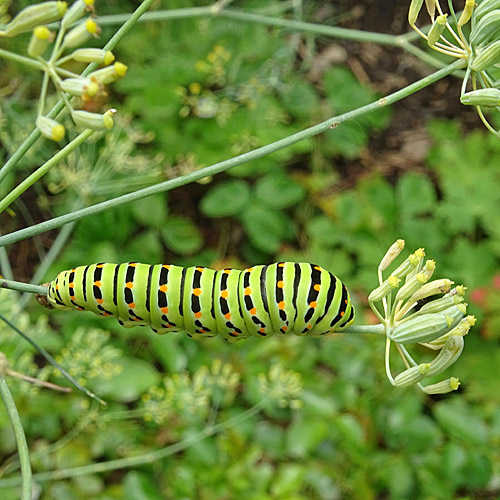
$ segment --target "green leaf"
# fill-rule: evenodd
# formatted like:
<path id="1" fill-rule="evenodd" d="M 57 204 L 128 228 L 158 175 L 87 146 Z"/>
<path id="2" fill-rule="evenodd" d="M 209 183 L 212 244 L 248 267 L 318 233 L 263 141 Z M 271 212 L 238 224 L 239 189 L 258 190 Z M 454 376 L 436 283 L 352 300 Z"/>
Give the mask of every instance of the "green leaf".
<path id="1" fill-rule="evenodd" d="M 257 205 L 251 205 L 242 215 L 243 224 L 253 245 L 258 249 L 267 253 L 277 253 L 284 238 L 284 233 L 285 229 L 283 225 L 283 218 L 281 213 L 270 209 L 266 209 Z"/>
<path id="2" fill-rule="evenodd" d="M 323 439 L 325 439 L 329 434 L 329 428 L 325 421 L 319 419 L 304 418 L 298 419 L 288 428 L 286 435 L 287 447 L 288 453 L 295 457 L 307 457 L 309 453 L 313 452 Z"/>
<path id="3" fill-rule="evenodd" d="M 489 432 L 487 427 L 483 420 L 478 416 L 468 407 L 464 404 L 456 402 L 449 402 L 445 401 L 434 406 L 433 411 L 435 417 L 445 432 L 470 444 L 479 445 L 484 445 L 488 443 L 489 437 Z"/>
<path id="4" fill-rule="evenodd" d="M 162 500 L 164 497 L 155 486 L 151 476 L 142 472 L 134 471 L 129 471 L 126 475 L 123 481 L 123 485 L 126 495 L 127 500 Z"/>
<path id="5" fill-rule="evenodd" d="M 266 175 L 257 181 L 255 188 L 256 197 L 265 205 L 271 208 L 278 209 L 283 209 L 295 205 L 303 199 L 305 195 L 305 189 L 289 176 L 282 172 L 277 172 Z"/>
<path id="6" fill-rule="evenodd" d="M 278 470 L 274 481 L 271 488 L 271 491 L 274 497 L 279 497 L 283 495 L 287 496 L 296 493 L 300 488 L 306 472 L 306 467 L 298 464 L 282 464 Z"/>
<path id="7" fill-rule="evenodd" d="M 346 192 L 339 195 L 336 205 L 337 213 L 341 226 L 346 228 L 349 231 L 356 229 L 362 222 L 363 218 L 363 208 L 357 196 L 350 192 Z"/>
<path id="8" fill-rule="evenodd" d="M 167 247 L 174 252 L 181 254 L 191 254 L 197 251 L 202 247 L 203 243 L 202 237 L 199 231 L 189 219 L 181 217 L 170 217 L 161 230 L 161 234 Z"/>
<path id="9" fill-rule="evenodd" d="M 324 215 L 319 215 L 309 221 L 306 228 L 309 238 L 318 244 L 328 246 L 337 244 L 340 240 L 340 231 L 337 225 L 328 217 Z"/>
<path id="10" fill-rule="evenodd" d="M 134 218 L 140 223 L 146 226 L 161 227 L 165 224 L 168 213 L 168 208 L 166 196 L 163 194 L 157 194 L 135 201 L 130 205 Z"/>
<path id="11" fill-rule="evenodd" d="M 211 188 L 201 201 L 200 207 L 203 213 L 210 217 L 222 217 L 236 215 L 243 211 L 243 210 L 248 203 L 250 198 L 250 189 L 246 181 L 234 179 L 226 181 Z"/>
<path id="12" fill-rule="evenodd" d="M 115 401 L 120 402 L 129 402 L 137 400 L 149 387 L 158 383 L 161 377 L 154 367 L 150 363 L 135 358 L 127 357 L 122 357 L 119 362 L 124 367 L 121 373 L 108 380 L 102 379 L 94 383 L 95 390 L 102 398 L 111 398 Z"/>
<path id="13" fill-rule="evenodd" d="M 398 207 L 403 212 L 405 217 L 410 217 L 425 213 L 433 212 L 436 202 L 436 195 L 434 187 L 429 178 L 420 174 L 412 173 L 407 173 L 399 181 L 397 185 L 396 192 Z"/>

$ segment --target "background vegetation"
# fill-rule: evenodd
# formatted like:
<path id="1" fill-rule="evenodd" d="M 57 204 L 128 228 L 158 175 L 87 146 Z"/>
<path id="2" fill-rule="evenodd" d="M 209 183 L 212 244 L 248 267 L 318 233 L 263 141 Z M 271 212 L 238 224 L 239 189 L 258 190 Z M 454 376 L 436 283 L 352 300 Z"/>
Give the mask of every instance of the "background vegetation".
<path id="1" fill-rule="evenodd" d="M 145 329 L 126 329 L 88 314 L 54 312 L 48 315 L 31 301 L 24 313 L 17 309 L 25 300 L 12 291 L 0 290 L 0 311 L 55 356 L 71 374 L 109 402 L 105 410 L 79 393 L 65 395 L 8 379 L 26 431 L 39 488 L 37 499 L 218 499 L 281 500 L 498 498 L 500 477 L 499 312 L 500 298 L 499 139 L 485 131 L 471 111 L 459 106 L 459 83 L 450 78 L 390 108 L 373 113 L 218 176 L 89 217 L 66 230 L 67 242 L 56 230 L 8 247 L 8 257 L 15 279 L 29 281 L 55 241 L 63 244 L 63 251 L 39 282 L 50 280 L 61 270 L 96 261 L 166 263 L 237 268 L 280 260 L 314 261 L 335 273 L 348 284 L 361 321 L 372 322 L 366 306 L 367 292 L 377 285 L 376 265 L 393 240 L 404 237 L 409 251 L 421 246 L 438 262 L 438 274 L 469 286 L 471 310 L 480 320 L 466 340 L 466 350 L 454 371 L 464 385 L 454 394 L 431 398 L 414 390 L 394 389 L 384 377 L 382 339 L 339 335 L 319 340 L 307 338 L 251 339 L 230 347 L 218 339 L 195 342 L 180 334 L 160 337 Z M 198 169 L 282 138 L 323 120 L 366 104 L 427 74 L 428 67 L 399 49 L 349 42 L 224 18 L 188 18 L 177 21 L 139 23 L 114 52 L 130 69 L 105 98 L 105 107 L 118 107 L 117 127 L 84 145 L 24 195 L 0 219 L 2 233 Z M 230 6 L 251 12 L 376 31 L 405 33 L 407 1 L 371 3 L 242 0 Z M 1 61 L 0 160 L 5 161 L 21 143 L 35 118 L 38 77 L 15 63 Z M 0 323 L 0 348 L 16 371 L 63 383 L 62 378 L 7 326 Z M 55 151 L 57 147 L 41 140 L 0 187 L 2 196 Z M 16 476 L 16 448 L 6 413 L 0 412 L 0 475 Z M 99 15 L 132 12 L 136 3 L 111 1 L 96 5 Z M 0 478 L 1 496 L 7 500 L 19 497 L 12 480 Z M 156 9 L 208 5 L 202 1 L 172 0 Z M 21 51 L 27 40 L 19 36 L 3 46 Z M 116 28 L 104 25 L 101 40 L 107 40 Z M 125 459 L 107 472 L 100 464 Z M 259 373 L 267 374 L 268 387 L 259 387 Z M 125 462 L 133 456 L 151 457 L 136 464 Z M 254 404 L 260 404 L 259 413 L 245 414 Z M 186 445 L 169 451 L 168 446 L 180 442 Z M 228 428 L 212 428 L 229 420 Z M 165 449 L 163 459 L 153 453 Z"/>

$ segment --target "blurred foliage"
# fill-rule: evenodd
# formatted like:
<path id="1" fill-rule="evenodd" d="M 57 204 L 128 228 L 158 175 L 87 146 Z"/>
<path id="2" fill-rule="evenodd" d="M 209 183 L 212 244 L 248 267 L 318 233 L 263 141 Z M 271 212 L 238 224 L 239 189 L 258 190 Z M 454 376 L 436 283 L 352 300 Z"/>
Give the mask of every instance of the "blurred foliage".
<path id="1" fill-rule="evenodd" d="M 0 309 L 24 331 L 53 353 L 60 353 L 62 363 L 110 404 L 102 410 L 79 394 L 61 395 L 13 380 L 11 386 L 26 429 L 35 471 L 55 470 L 139 455 L 169 446 L 241 414 L 268 397 L 261 412 L 166 458 L 129 469 L 40 483 L 44 499 L 132 500 L 170 498 L 281 500 L 497 498 L 500 477 L 499 312 L 498 266 L 500 254 L 498 139 L 481 130 L 464 134 L 458 123 L 442 120 L 430 122 L 427 131 L 433 142 L 425 168 L 402 170 L 389 177 L 377 171 L 358 171 L 358 159 L 391 122 L 390 110 L 382 110 L 221 175 L 81 220 L 64 252 L 46 275 L 50 280 L 61 270 L 85 263 L 134 261 L 240 267 L 279 260 L 313 261 L 340 276 L 351 287 L 361 323 L 367 294 L 377 283 L 376 268 L 385 250 L 396 238 L 404 238 L 410 251 L 422 246 L 438 264 L 437 276 L 448 276 L 473 289 L 471 309 L 481 320 L 466 340 L 466 350 L 454 372 L 464 384 L 457 394 L 437 398 L 390 386 L 384 376 L 382 339 L 341 335 L 320 339 L 298 338 L 251 339 L 230 347 L 217 339 L 194 342 L 179 334 L 160 337 L 145 329 L 128 329 L 89 314 L 53 312 L 49 321 L 33 306 L 31 316 L 18 312 L 16 294 L 1 290 Z M 46 216 L 73 210 L 77 199 L 84 205 L 191 172 L 263 145 L 376 99 L 376 94 L 358 82 L 349 69 L 341 65 L 328 67 L 316 81 L 308 77 L 308 61 L 299 59 L 295 46 L 282 30 L 218 18 L 138 24 L 116 50 L 129 67 L 128 76 L 114 86 L 122 120 L 111 133 L 90 142 L 51 173 L 36 192 L 36 209 Z M 2 103 L 0 136 L 5 152 L 12 152 L 22 140 L 34 102 L 10 92 Z M 0 324 L 0 348 L 17 371 L 63 383 L 15 334 Z M 5 412 L 0 412 L 0 475 L 16 471 L 15 444 Z M 26 157 L 21 167 L 28 169 L 51 152 L 45 144 Z M 3 87 L 20 71 L 17 65 L 7 63 L 0 77 Z M 130 2 L 108 2 L 99 13 L 131 10 Z M 247 9 L 269 5 L 264 0 L 233 3 Z M 18 489 L 0 489 L 2 500 L 17 499 Z M 187 7 L 192 2 L 170 1 L 168 8 Z M 10 175 L 7 188 L 17 179 Z M 104 40 L 113 30 L 105 28 Z"/>

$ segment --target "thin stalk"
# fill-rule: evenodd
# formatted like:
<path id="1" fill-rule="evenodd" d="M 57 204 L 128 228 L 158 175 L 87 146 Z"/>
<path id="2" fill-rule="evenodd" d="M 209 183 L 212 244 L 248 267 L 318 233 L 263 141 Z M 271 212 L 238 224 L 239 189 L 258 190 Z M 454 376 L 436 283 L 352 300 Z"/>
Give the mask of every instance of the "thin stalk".
<path id="1" fill-rule="evenodd" d="M 144 0 L 141 4 L 127 20 L 118 30 L 105 46 L 103 50 L 112 50 L 151 5 L 154 0 Z M 0 183 L 10 171 L 26 153 L 41 135 L 37 128 L 35 128 L 8 161 L 4 165 L 0 170 Z M 64 102 L 60 99 L 48 113 L 46 116 L 50 118 L 54 118 L 64 109 Z M 97 68 L 98 63 L 91 63 L 86 67 L 80 76 L 86 76 Z M 11 53 L 0 50 L 0 56 Z M 37 60 L 33 63 L 40 64 Z"/>
<path id="2" fill-rule="evenodd" d="M 385 325 L 381 324 L 375 325 L 352 325 L 346 328 L 338 333 L 355 334 L 370 334 L 385 335 Z"/>
<path id="3" fill-rule="evenodd" d="M 8 194 L 4 199 L 0 201 L 0 213 L 2 213 L 7 207 L 27 190 L 31 186 L 69 154 L 71 152 L 88 139 L 94 132 L 93 130 L 87 129 L 69 143 L 61 150 L 59 151 L 43 165 L 36 170 Z"/>
<path id="4" fill-rule="evenodd" d="M 208 437 L 212 436 L 235 426 L 260 412 L 269 399 L 265 398 L 251 408 L 240 414 L 216 425 L 206 427 L 201 431 L 184 439 L 177 443 L 155 451 L 141 455 L 82 466 L 59 470 L 40 473 L 33 476 L 33 480 L 42 481 L 57 480 L 90 474 L 94 474 L 126 468 L 137 467 L 146 464 L 155 462 L 166 457 L 182 451 L 186 449 L 190 446 Z M 0 479 L 0 488 L 16 486 L 21 482 L 19 477 L 5 479 Z"/>
<path id="5" fill-rule="evenodd" d="M 28 447 L 22 424 L 15 403 L 4 376 L 0 374 L 0 393 L 8 414 L 16 440 L 21 468 L 21 483 L 22 487 L 21 500 L 31 500 L 32 496 L 32 474 Z"/>
<path id="6" fill-rule="evenodd" d="M 168 191 L 201 179 L 208 176 L 212 176 L 228 170 L 237 166 L 259 158 L 289 146 L 307 138 L 312 137 L 328 130 L 336 128 L 340 124 L 394 103 L 426 87 L 465 66 L 465 61 L 457 60 L 451 64 L 392 94 L 352 111 L 332 118 L 294 134 L 262 147 L 180 177 L 96 204 L 14 232 L 0 237 L 0 246 L 7 245 L 77 220 L 145 197 L 154 194 Z"/>
<path id="7" fill-rule="evenodd" d="M 47 295 L 47 288 L 42 286 L 25 283 L 0 278 L 0 288 L 19 291 L 20 292 L 32 293 L 42 295 Z"/>
<path id="8" fill-rule="evenodd" d="M 8 256 L 7 250 L 3 247 L 0 247 L 0 269 L 1 275 L 2 275 L 7 279 L 11 280 L 13 279 L 13 275 L 12 270 Z"/>
<path id="9" fill-rule="evenodd" d="M 6 318 L 0 313 L 0 320 L 4 321 L 4 322 L 18 334 L 32 345 L 47 361 L 63 374 L 64 377 L 68 380 L 76 387 L 81 391 L 88 395 L 91 398 L 96 400 L 104 406 L 107 406 L 106 402 L 90 391 L 82 386 L 47 352 L 44 348 L 40 346 L 29 337 Z"/>
<path id="10" fill-rule="evenodd" d="M 40 70 L 44 71 L 44 65 L 40 62 L 34 59 L 17 54 L 0 48 L 0 58 L 6 59 L 15 62 L 19 63 L 23 65 L 28 66 L 34 69 Z"/>

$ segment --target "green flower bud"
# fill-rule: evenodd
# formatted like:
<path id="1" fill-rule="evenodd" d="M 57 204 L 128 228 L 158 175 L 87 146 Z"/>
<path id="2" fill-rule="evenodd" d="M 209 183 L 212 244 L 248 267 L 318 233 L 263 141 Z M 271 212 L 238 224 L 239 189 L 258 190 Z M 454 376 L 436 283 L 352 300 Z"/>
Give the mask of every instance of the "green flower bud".
<path id="1" fill-rule="evenodd" d="M 445 394 L 453 391 L 458 389 L 460 385 L 459 379 L 455 377 L 452 377 L 448 379 L 435 384 L 429 385 L 423 388 L 424 392 L 428 394 Z"/>
<path id="2" fill-rule="evenodd" d="M 411 296 L 421 287 L 427 282 L 429 278 L 423 272 L 419 272 L 412 278 L 405 283 L 398 291 L 396 297 L 396 301 L 400 301 L 405 300 Z"/>
<path id="3" fill-rule="evenodd" d="M 416 302 L 425 298 L 435 295 L 443 293 L 447 293 L 450 289 L 453 282 L 448 279 L 437 279 L 439 280 L 434 280 L 425 284 L 411 296 L 411 301 Z"/>
<path id="4" fill-rule="evenodd" d="M 99 89 L 99 84 L 88 78 L 82 78 L 68 78 L 64 80 L 60 83 L 60 89 L 72 95 L 79 95 L 77 96 L 86 95 L 90 97 L 95 96 Z"/>
<path id="5" fill-rule="evenodd" d="M 426 314 L 420 315 L 414 314 L 409 318 L 404 320 L 397 326 L 389 337 L 396 342 L 401 343 L 418 343 L 429 342 L 438 338 L 447 333 L 455 327 L 463 317 L 465 313 L 461 307 L 464 304 L 459 304 L 443 311 L 442 313 Z"/>
<path id="6" fill-rule="evenodd" d="M 70 48 L 75 47 L 81 45 L 90 39 L 92 36 L 97 37 L 100 33 L 100 27 L 94 20 L 89 18 L 85 23 L 80 24 L 67 33 L 64 39 L 64 43 L 65 47 Z"/>
<path id="7" fill-rule="evenodd" d="M 42 55 L 50 44 L 53 38 L 50 30 L 45 26 L 37 26 L 33 31 L 30 41 L 28 45 L 27 52 L 29 56 L 35 58 Z"/>
<path id="8" fill-rule="evenodd" d="M 473 315 L 469 315 L 461 320 L 458 325 L 446 334 L 428 343 L 423 344 L 427 347 L 433 349 L 441 349 L 446 343 L 449 337 L 454 336 L 463 336 L 467 335 L 470 329 L 476 323 L 476 319 Z"/>
<path id="9" fill-rule="evenodd" d="M 116 110 L 112 109 L 103 114 L 87 112 L 82 110 L 72 111 L 71 115 L 76 125 L 81 127 L 88 128 L 93 130 L 100 131 L 110 129 L 113 127 L 114 123 L 112 116 L 116 113 Z"/>
<path id="10" fill-rule="evenodd" d="M 443 348 L 436 357 L 430 364 L 430 368 L 428 374 L 429 377 L 439 374 L 446 370 L 450 366 L 459 358 L 463 350 L 464 344 L 464 340 L 462 336 L 452 335 L 447 340 Z"/>
<path id="11" fill-rule="evenodd" d="M 500 0 L 483 0 L 476 9 L 475 14 L 475 21 L 477 22 L 486 14 L 492 11 L 500 8 Z"/>
<path id="12" fill-rule="evenodd" d="M 433 300 L 427 303 L 421 307 L 417 314 L 421 314 L 442 312 L 442 311 L 460 303 L 463 301 L 463 297 L 459 296 L 458 294 L 453 294 L 455 295 L 450 295 Z"/>
<path id="13" fill-rule="evenodd" d="M 419 14 L 422 7 L 423 3 L 424 0 L 412 0 L 409 8 L 408 15 L 408 20 L 409 24 L 413 27 L 414 26 Z"/>
<path id="14" fill-rule="evenodd" d="M 393 243 L 386 253 L 381 261 L 379 268 L 382 272 L 389 267 L 389 266 L 400 253 L 404 249 L 405 241 L 399 238 L 395 243 Z"/>
<path id="15" fill-rule="evenodd" d="M 419 382 L 426 377 L 429 371 L 430 367 L 430 363 L 424 363 L 410 368 L 404 371 L 395 377 L 394 382 L 396 386 L 407 387 L 415 384 Z"/>
<path id="16" fill-rule="evenodd" d="M 437 17 L 430 30 L 429 30 L 427 42 L 430 47 L 433 47 L 439 40 L 446 27 L 447 19 L 447 14 L 445 14 Z"/>
<path id="17" fill-rule="evenodd" d="M 466 0 L 465 2 L 465 6 L 458 21 L 458 26 L 462 26 L 466 24 L 470 19 L 472 15 L 475 5 L 475 0 Z"/>
<path id="18" fill-rule="evenodd" d="M 468 92 L 461 96 L 460 100 L 462 104 L 467 105 L 490 107 L 496 107 L 500 105 L 500 90 L 495 88 L 484 88 Z"/>
<path id="19" fill-rule="evenodd" d="M 434 18 L 436 7 L 436 0 L 425 0 L 426 6 L 427 11 L 432 20 Z"/>
<path id="20" fill-rule="evenodd" d="M 65 130 L 64 126 L 60 124 L 56 121 L 45 116 L 39 115 L 36 120 L 36 126 L 42 135 L 47 138 L 54 141 L 59 141 L 63 139 L 65 135 Z"/>
<path id="21" fill-rule="evenodd" d="M 40 25 L 44 25 L 50 23 L 59 19 L 63 16 L 67 9 L 67 3 L 62 1 L 49 1 L 32 5 L 27 7 L 18 13 L 10 23 L 8 23 L 4 30 L 0 32 L 0 36 L 6 36 L 11 37 L 31 30 Z"/>
<path id="22" fill-rule="evenodd" d="M 94 62 L 102 64 L 109 65 L 114 61 L 115 57 L 111 51 L 106 51 L 102 49 L 94 48 L 84 48 L 82 49 L 78 49 L 71 54 L 71 58 L 76 61 L 89 63 Z"/>
<path id="23" fill-rule="evenodd" d="M 379 301 L 386 296 L 390 294 L 393 290 L 399 286 L 400 279 L 396 277 L 391 275 L 378 287 L 371 292 L 368 298 L 369 302 L 375 302 Z"/>
<path id="24" fill-rule="evenodd" d="M 66 12 L 61 21 L 61 25 L 65 30 L 69 27 L 82 17 L 87 12 L 92 12 L 94 9 L 94 0 L 76 0 Z"/>
<path id="25" fill-rule="evenodd" d="M 88 77 L 94 80 L 103 85 L 111 83 L 122 77 L 126 74 L 128 67 L 122 63 L 117 62 L 110 66 L 106 67 L 93 72 L 88 75 Z"/>
<path id="26" fill-rule="evenodd" d="M 476 46 L 486 43 L 492 40 L 496 40 L 499 38 L 500 30 L 500 8 L 486 13 L 473 27 L 469 38 L 471 45 Z"/>
<path id="27" fill-rule="evenodd" d="M 471 68 L 475 71 L 482 71 L 492 66 L 500 61 L 500 40 L 499 40 L 490 44 L 483 49 L 478 51 L 477 55 L 472 62 Z"/>

